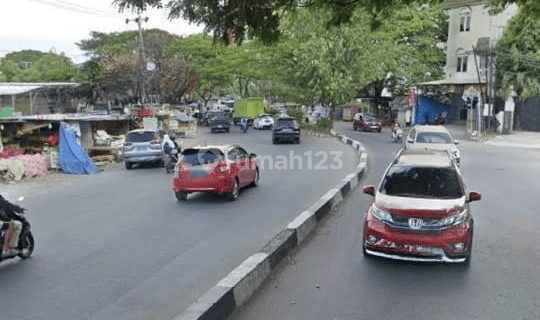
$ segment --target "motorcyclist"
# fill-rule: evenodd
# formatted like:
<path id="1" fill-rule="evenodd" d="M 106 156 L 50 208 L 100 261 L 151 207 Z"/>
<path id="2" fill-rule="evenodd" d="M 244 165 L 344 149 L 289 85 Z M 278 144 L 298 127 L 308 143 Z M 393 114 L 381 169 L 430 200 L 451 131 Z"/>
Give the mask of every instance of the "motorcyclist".
<path id="1" fill-rule="evenodd" d="M 165 134 L 163 139 L 162 148 L 163 153 L 168 155 L 171 154 L 176 155 L 178 151 L 177 145 L 171 137 L 171 136 L 175 137 L 174 136 L 172 133 L 170 137 L 169 134 Z"/>
<path id="2" fill-rule="evenodd" d="M 24 219 L 17 214 L 22 213 L 26 210 L 25 209 L 8 201 L 0 194 L 0 221 L 8 225 L 6 232 L 7 237 L 6 237 L 2 251 L 3 254 L 18 253 L 18 247 L 19 237 L 22 230 L 23 224 Z"/>
<path id="3" fill-rule="evenodd" d="M 247 129 L 248 123 L 248 119 L 246 117 L 242 117 L 241 120 L 241 122 L 242 130 L 246 131 Z"/>
<path id="4" fill-rule="evenodd" d="M 176 135 L 173 133 L 169 135 L 170 140 L 173 142 L 174 148 L 172 154 L 176 158 L 178 157 L 176 156 L 182 152 L 183 143 L 181 141 L 180 146 L 177 142 L 176 139 Z"/>
<path id="5" fill-rule="evenodd" d="M 391 134 L 393 139 L 400 138 L 398 137 L 398 133 L 401 129 L 402 130 L 401 126 L 397 121 L 392 128 Z"/>

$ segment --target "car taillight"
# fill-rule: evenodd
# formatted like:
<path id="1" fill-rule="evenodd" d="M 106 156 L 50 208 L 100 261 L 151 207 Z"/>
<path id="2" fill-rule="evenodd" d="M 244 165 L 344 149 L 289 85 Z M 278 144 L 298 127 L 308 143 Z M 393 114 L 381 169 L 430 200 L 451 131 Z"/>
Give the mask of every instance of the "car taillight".
<path id="1" fill-rule="evenodd" d="M 129 143 L 126 141 L 124 142 L 124 146 L 128 146 Z"/>
<path id="2" fill-rule="evenodd" d="M 178 173 L 184 170 L 185 169 L 182 162 L 178 162 L 175 167 L 175 173 Z"/>
<path id="3" fill-rule="evenodd" d="M 154 140 L 152 143 L 155 144 L 159 144 L 160 143 L 159 139 Z"/>

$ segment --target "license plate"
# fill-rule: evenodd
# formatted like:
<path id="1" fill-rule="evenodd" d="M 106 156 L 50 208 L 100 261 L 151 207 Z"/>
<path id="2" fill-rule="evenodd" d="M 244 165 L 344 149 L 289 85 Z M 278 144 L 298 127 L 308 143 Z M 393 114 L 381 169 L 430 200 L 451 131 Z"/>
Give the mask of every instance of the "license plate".
<path id="1" fill-rule="evenodd" d="M 218 128 L 223 128 L 223 126 L 222 125 L 218 125 Z"/>
<path id="2" fill-rule="evenodd" d="M 290 133 L 292 132 L 292 129 L 284 129 L 283 132 Z"/>

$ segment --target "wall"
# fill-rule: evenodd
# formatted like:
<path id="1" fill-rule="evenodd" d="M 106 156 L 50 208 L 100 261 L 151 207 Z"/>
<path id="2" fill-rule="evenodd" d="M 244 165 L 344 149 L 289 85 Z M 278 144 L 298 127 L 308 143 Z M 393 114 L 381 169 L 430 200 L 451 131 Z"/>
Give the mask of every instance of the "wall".
<path id="1" fill-rule="evenodd" d="M 474 83 L 478 82 L 478 77 L 472 48 L 477 45 L 478 39 L 484 37 L 490 37 L 492 46 L 501 37 L 509 19 L 517 13 L 518 8 L 515 4 L 508 8 L 501 14 L 494 16 L 490 16 L 484 4 L 477 4 L 475 5 L 462 7 L 448 10 L 449 18 L 449 29 L 447 45 L 446 79 L 453 82 L 462 83 Z M 467 72 L 457 72 L 458 50 L 462 50 L 468 58 Z M 461 15 L 466 13 L 470 11 L 471 19 L 470 31 L 466 32 L 460 32 Z"/>

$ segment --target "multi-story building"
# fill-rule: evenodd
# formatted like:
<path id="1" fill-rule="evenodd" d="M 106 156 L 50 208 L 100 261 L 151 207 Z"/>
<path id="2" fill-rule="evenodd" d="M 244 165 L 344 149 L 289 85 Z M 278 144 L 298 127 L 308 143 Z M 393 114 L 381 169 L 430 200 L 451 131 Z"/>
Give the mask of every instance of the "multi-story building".
<path id="1" fill-rule="evenodd" d="M 468 129 L 474 131 L 481 130 L 483 124 L 482 119 L 487 116 L 492 115 L 497 111 L 497 107 L 493 87 L 495 76 L 495 64 L 491 53 L 494 46 L 501 37 L 510 19 L 517 13 L 518 9 L 516 5 L 508 6 L 502 13 L 495 15 L 489 15 L 488 0 L 448 0 L 443 6 L 449 17 L 445 79 L 421 84 L 431 86 L 447 85 L 453 95 L 451 98 L 450 119 L 468 122 Z M 501 106 L 504 110 L 504 100 Z"/>

